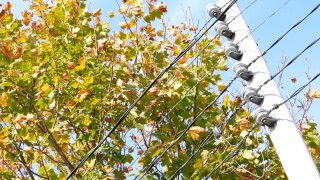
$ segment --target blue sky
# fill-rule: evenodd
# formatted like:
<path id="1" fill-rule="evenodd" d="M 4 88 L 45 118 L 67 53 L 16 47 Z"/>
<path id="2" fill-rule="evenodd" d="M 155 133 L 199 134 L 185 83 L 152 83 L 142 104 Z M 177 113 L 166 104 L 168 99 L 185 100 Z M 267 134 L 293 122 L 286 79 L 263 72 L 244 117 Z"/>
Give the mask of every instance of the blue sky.
<path id="1" fill-rule="evenodd" d="M 276 73 L 281 65 L 281 60 L 286 57 L 288 62 L 310 43 L 320 35 L 320 26 L 319 22 L 320 16 L 320 8 L 297 28 L 291 32 L 274 48 L 265 56 L 267 62 L 271 73 Z M 303 2 L 299 0 L 289 0 L 289 2 L 274 16 L 252 34 L 259 45 L 261 51 L 266 49 L 280 36 L 285 32 L 294 24 L 301 19 L 313 9 L 319 2 L 315 0 L 311 0 Z M 306 52 L 291 66 L 284 72 L 282 78 L 283 86 L 279 87 L 284 97 L 288 96 L 307 81 L 306 71 L 312 76 L 320 72 L 320 66 L 317 54 L 320 48 L 320 42 Z M 200 28 L 209 17 L 205 11 L 207 4 L 217 2 L 206 0 L 177 0 L 175 1 L 163 0 L 168 6 L 168 12 L 165 17 L 165 20 L 169 20 L 176 25 L 185 20 L 184 12 L 191 13 L 195 23 L 199 23 Z M 253 29 L 259 25 L 263 21 L 284 4 L 288 0 L 267 1 L 261 0 L 257 0 L 243 15 L 249 27 Z M 105 1 L 91 0 L 90 10 L 94 10 L 98 8 L 102 9 L 104 13 L 110 10 L 116 11 L 117 7 L 116 1 Z M 320 114 L 318 113 L 320 109 L 320 99 L 315 99 L 308 115 L 313 118 L 320 123 Z M 254 0 L 239 0 L 238 4 L 241 10 L 245 9 Z M 314 89 L 320 89 L 320 80 L 317 80 L 310 86 Z M 292 83 L 290 79 L 292 76 L 297 78 L 297 83 Z M 117 21 L 111 22 L 111 25 L 117 26 Z M 210 31 L 210 35 L 215 35 L 215 31 Z M 234 75 L 230 68 L 229 74 Z M 298 108 L 292 109 L 296 112 Z"/>
<path id="2" fill-rule="evenodd" d="M 287 57 L 288 61 L 296 55 L 310 43 L 320 35 L 320 26 L 319 22 L 320 16 L 320 10 L 318 10 L 297 28 L 291 32 L 274 48 L 265 56 L 270 70 L 273 73 L 277 72 L 281 64 L 281 60 Z M 313 9 L 319 2 L 316 0 L 310 0 L 303 2 L 299 0 L 289 0 L 286 6 L 282 8 L 279 12 L 253 33 L 253 35 L 262 51 L 269 47 L 273 42 L 289 28 Z M 313 76 L 320 71 L 320 66 L 317 54 L 319 51 L 320 43 L 314 46 L 300 57 L 298 61 L 288 68 L 283 74 L 282 78 L 283 86 L 279 87 L 284 97 L 288 96 L 296 89 L 303 85 L 307 80 L 306 72 Z M 163 0 L 168 6 L 168 12 L 165 17 L 165 20 L 170 20 L 172 23 L 177 24 L 185 20 L 185 15 L 186 11 L 189 17 L 192 14 L 195 23 L 201 27 L 209 18 L 205 10 L 207 4 L 217 2 L 206 0 L 177 0 L 175 1 Z M 267 1 L 257 0 L 243 15 L 249 27 L 253 29 L 280 7 L 288 0 Z M 117 1 L 113 0 L 106 1 L 98 0 L 87 0 L 88 4 L 88 9 L 91 11 L 101 8 L 104 17 L 111 10 L 117 13 Z M 21 17 L 20 12 L 28 7 L 26 2 L 22 2 L 22 0 L 9 0 L 13 5 L 13 12 L 17 17 Z M 318 112 L 320 109 L 320 99 L 315 99 L 308 115 L 313 118 L 320 123 L 320 115 Z M 255 0 L 239 0 L 237 5 L 243 10 Z M 314 89 L 320 89 L 320 80 L 317 80 L 310 86 Z M 111 27 L 118 27 L 119 19 L 114 19 L 110 21 Z M 297 83 L 292 83 L 290 77 L 297 77 Z M 234 74 L 230 68 L 229 75 L 225 79 Z M 215 35 L 215 31 L 209 31 L 210 35 Z M 299 110 L 295 107 L 294 111 Z M 5 2 L 5 0 L 1 0 L 0 2 Z M 118 0 L 121 5 L 122 1 Z"/>
<path id="3" fill-rule="evenodd" d="M 271 73 L 276 73 L 281 65 L 281 60 L 286 57 L 290 60 L 314 40 L 320 36 L 320 8 L 297 28 L 291 32 L 265 56 L 267 62 Z M 266 49 L 280 36 L 285 32 L 294 24 L 301 19 L 313 9 L 319 2 L 316 0 L 300 1 L 302 0 L 289 0 L 286 6 L 282 8 L 279 12 L 253 33 L 253 35 L 262 51 Z M 306 71 L 312 76 L 320 72 L 319 54 L 320 50 L 320 42 L 306 52 L 291 66 L 284 72 L 282 78 L 283 86 L 279 87 L 282 94 L 285 97 L 307 82 Z M 184 16 L 184 12 L 191 13 L 195 23 L 201 27 L 209 18 L 205 10 L 207 4 L 217 2 L 206 0 L 163 0 L 168 6 L 168 12 L 165 17 L 165 21 L 169 19 L 172 23 L 177 24 L 185 20 Z M 276 0 L 270 1 L 260 0 L 256 0 L 256 3 L 247 10 L 243 15 L 249 27 L 253 29 L 268 17 L 276 10 L 284 4 L 287 0 Z M 91 11 L 101 8 L 104 17 L 110 10 L 117 12 L 118 7 L 115 0 L 86 0 L 90 4 L 89 9 Z M 320 124 L 320 99 L 315 99 L 311 108 L 308 114 L 309 117 L 313 117 Z M 26 2 L 22 2 L 22 0 L 9 0 L 13 5 L 13 11 L 17 17 L 21 17 L 20 12 L 28 7 Z M 254 0 L 239 0 L 238 5 L 242 10 L 248 6 Z M 312 89 L 320 89 L 320 78 L 312 83 Z M 118 27 L 118 22 L 116 18 L 110 21 L 111 27 Z M 297 83 L 292 83 L 290 77 L 297 77 Z M 230 68 L 229 73 L 232 77 L 234 74 Z M 213 37 L 215 33 L 213 30 L 209 32 Z M 227 74 L 224 78 L 229 83 Z M 0 0 L 1 4 L 7 0 Z M 298 108 L 292 109 L 296 112 Z M 303 99 L 303 94 L 299 96 Z M 306 93 L 305 89 L 302 93 Z M 121 5 L 121 0 L 118 0 Z"/>

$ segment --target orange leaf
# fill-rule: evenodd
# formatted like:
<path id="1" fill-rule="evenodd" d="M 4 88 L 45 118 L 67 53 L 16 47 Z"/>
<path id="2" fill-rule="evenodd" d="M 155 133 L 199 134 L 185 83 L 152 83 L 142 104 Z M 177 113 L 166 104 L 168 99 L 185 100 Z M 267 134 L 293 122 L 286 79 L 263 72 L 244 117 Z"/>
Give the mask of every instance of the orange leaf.
<path id="1" fill-rule="evenodd" d="M 164 13 L 167 12 L 167 5 L 165 3 L 161 2 L 159 3 L 154 7 L 157 9 L 157 10 Z"/>
<path id="2" fill-rule="evenodd" d="M 33 14 L 34 13 L 31 13 L 25 10 L 26 11 L 24 11 L 21 13 L 23 17 L 23 20 L 22 21 L 24 25 L 28 26 L 31 20 L 32 20 Z"/>
<path id="3" fill-rule="evenodd" d="M 297 79 L 295 77 L 291 77 L 290 79 L 292 83 L 296 83 Z"/>
<path id="4" fill-rule="evenodd" d="M 187 132 L 187 135 L 193 139 L 194 140 L 198 140 L 200 136 L 200 134 L 204 133 L 205 131 L 205 129 L 199 126 L 195 126 L 191 127 Z"/>
<path id="5" fill-rule="evenodd" d="M 191 55 L 187 54 L 185 55 L 179 60 L 177 64 L 180 65 L 185 64 L 187 62 L 190 57 L 190 56 Z"/>
<path id="6" fill-rule="evenodd" d="M 101 8 L 98 9 L 94 11 L 93 12 L 93 16 L 96 17 L 100 16 L 101 14 Z"/>
<path id="7" fill-rule="evenodd" d="M 7 3 L 3 4 L 3 10 L 10 12 L 11 12 L 12 4 L 11 6 L 10 2 L 5 2 Z"/>

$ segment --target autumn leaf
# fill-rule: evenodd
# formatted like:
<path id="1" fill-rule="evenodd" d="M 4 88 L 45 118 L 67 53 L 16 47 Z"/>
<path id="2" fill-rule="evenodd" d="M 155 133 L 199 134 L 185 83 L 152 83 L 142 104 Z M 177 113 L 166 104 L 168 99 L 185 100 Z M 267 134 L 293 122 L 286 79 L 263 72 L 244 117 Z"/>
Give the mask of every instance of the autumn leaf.
<path id="1" fill-rule="evenodd" d="M 191 127 L 187 132 L 187 135 L 193 139 L 194 140 L 199 140 L 200 135 L 204 133 L 205 131 L 205 129 L 199 126 L 195 126 Z"/>
<path id="2" fill-rule="evenodd" d="M 241 130 L 249 129 L 251 126 L 249 119 L 249 117 L 244 117 L 242 118 L 237 118 L 236 121 L 239 126 Z"/>
<path id="3" fill-rule="evenodd" d="M 291 77 L 290 79 L 292 83 L 296 83 L 297 79 L 295 77 Z"/>
<path id="4" fill-rule="evenodd" d="M 75 68 L 78 72 L 79 71 L 83 70 L 86 66 L 86 59 L 84 57 L 80 57 L 78 64 Z"/>
<path id="5" fill-rule="evenodd" d="M 0 107 L 4 107 L 8 106 L 8 94 L 5 92 L 3 92 L 0 97 Z"/>
<path id="6" fill-rule="evenodd" d="M 218 82 L 217 87 L 219 92 L 220 91 L 221 92 L 225 89 L 227 85 L 221 82 Z"/>
<path id="7" fill-rule="evenodd" d="M 163 13 L 167 12 L 167 5 L 165 3 L 161 2 L 159 2 L 155 7 L 157 10 Z"/>
<path id="8" fill-rule="evenodd" d="M 187 54 L 183 56 L 177 63 L 179 65 L 183 65 L 184 64 L 189 60 L 190 56 L 191 55 Z"/>
<path id="9" fill-rule="evenodd" d="M 96 17 L 101 16 L 101 8 L 99 8 L 91 13 L 94 15 L 92 16 Z"/>
<path id="10" fill-rule="evenodd" d="M 320 98 L 320 91 L 318 90 L 309 90 L 306 95 L 308 99 L 315 98 Z"/>
<path id="11" fill-rule="evenodd" d="M 84 80 L 82 76 L 78 76 L 75 80 L 77 83 L 82 84 L 84 83 Z"/>
<path id="12" fill-rule="evenodd" d="M 23 17 L 23 20 L 22 21 L 24 25 L 28 26 L 30 23 L 32 19 L 33 15 L 33 13 L 31 13 L 26 10 L 21 13 Z"/>
<path id="13" fill-rule="evenodd" d="M 240 96 L 236 96 L 233 102 L 236 106 L 239 106 L 242 102 L 242 100 Z"/>
<path id="14" fill-rule="evenodd" d="M 11 12 L 12 6 L 10 3 L 10 2 L 7 1 L 7 2 L 2 5 L 2 9 L 6 11 Z"/>
<path id="15" fill-rule="evenodd" d="M 7 43 L 7 45 L 3 46 L 2 49 L 2 53 L 8 58 L 12 60 L 21 58 L 23 53 L 23 47 L 21 45 L 14 47 L 13 52 L 11 49 L 11 43 Z"/>
<path id="16" fill-rule="evenodd" d="M 89 90 L 85 89 L 83 89 L 79 91 L 76 97 L 76 99 L 79 99 L 80 101 L 80 102 L 87 98 L 87 97 L 90 93 Z"/>

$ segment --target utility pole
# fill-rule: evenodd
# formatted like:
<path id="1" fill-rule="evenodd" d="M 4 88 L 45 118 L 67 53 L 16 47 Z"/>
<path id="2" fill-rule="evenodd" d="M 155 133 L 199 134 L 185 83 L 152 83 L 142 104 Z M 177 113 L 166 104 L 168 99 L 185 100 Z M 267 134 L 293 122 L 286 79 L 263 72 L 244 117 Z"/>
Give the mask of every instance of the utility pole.
<path id="1" fill-rule="evenodd" d="M 291 115 L 287 106 L 283 105 L 276 110 L 275 110 L 269 115 L 277 121 L 273 125 L 265 126 L 270 137 L 284 169 L 289 179 L 304 180 L 312 179 L 313 180 L 320 179 L 319 172 L 315 164 Z M 236 44 L 241 41 L 238 45 L 242 53 L 242 57 L 238 61 L 247 65 L 257 57 L 261 55 L 261 53 L 254 39 L 250 34 L 250 31 L 243 18 L 238 7 L 235 3 L 226 14 L 225 22 L 228 23 L 232 21 L 228 26 L 230 30 L 234 32 L 234 37 L 228 40 Z M 278 104 L 284 101 L 280 93 L 277 85 L 274 81 L 270 81 L 268 84 L 262 87 L 258 94 L 263 96 L 263 101 L 258 104 L 259 109 L 263 109 L 268 110 L 272 109 L 274 105 Z M 271 76 L 264 58 L 260 58 L 255 63 L 250 66 L 248 70 L 251 71 L 253 76 L 250 81 L 247 81 L 247 87 L 257 88 L 264 82 L 268 80 Z M 231 0 L 219 0 L 216 4 L 218 7 L 222 7 Z M 213 7 L 208 6 L 208 11 Z"/>

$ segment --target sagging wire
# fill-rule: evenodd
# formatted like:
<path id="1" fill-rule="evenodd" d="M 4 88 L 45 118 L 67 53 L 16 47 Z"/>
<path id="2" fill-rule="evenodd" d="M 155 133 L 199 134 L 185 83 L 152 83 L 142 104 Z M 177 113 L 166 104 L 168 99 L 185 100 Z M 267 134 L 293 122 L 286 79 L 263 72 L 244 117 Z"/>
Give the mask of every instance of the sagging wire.
<path id="1" fill-rule="evenodd" d="M 320 39 L 320 37 L 319 37 L 312 42 L 298 54 L 292 59 L 282 68 L 263 83 L 261 84 L 257 90 L 257 92 L 259 92 L 263 86 L 267 85 L 267 83 L 274 79 L 276 77 L 287 68 L 294 62 L 307 50 L 317 43 Z M 209 136 L 213 136 L 211 132 L 201 144 L 194 154 L 192 154 L 186 162 L 168 179 L 170 179 L 175 176 L 178 172 L 179 171 L 194 157 L 204 145 L 208 139 Z M 245 102 L 244 102 L 237 108 L 236 108 L 229 118 L 225 121 L 225 125 L 229 122 L 232 117 L 237 113 L 237 111 L 245 105 Z M 217 127 L 219 127 L 223 124 L 221 124 Z M 224 130 L 220 131 L 223 132 L 223 131 Z M 307 86 L 306 84 L 305 86 Z M 282 105 L 281 103 L 280 105 Z"/>
<path id="2" fill-rule="evenodd" d="M 205 179 L 206 179 L 206 180 L 210 178 L 211 174 L 215 172 L 215 171 L 219 169 L 220 165 L 221 166 L 230 159 L 236 156 L 240 150 L 246 140 L 250 135 L 253 130 L 258 126 L 258 125 L 257 121 L 247 132 L 245 135 L 235 147 L 219 164 L 213 169 Z"/>
<path id="3" fill-rule="evenodd" d="M 254 63 L 260 58 L 263 56 L 271 49 L 277 44 L 291 31 L 297 27 L 312 14 L 320 7 L 320 2 L 316 7 L 309 12 L 306 16 L 295 24 L 286 32 L 281 36 L 267 49 L 259 56 L 258 56 L 252 61 L 246 66 L 249 67 Z"/>
<path id="4" fill-rule="evenodd" d="M 213 169 L 205 179 L 211 178 L 210 177 L 212 173 L 213 173 L 221 166 L 230 159 L 236 156 L 238 153 L 243 144 L 251 132 L 258 124 L 257 123 L 259 122 L 256 122 L 250 129 L 246 134 L 242 140 L 238 143 L 235 149 L 226 156 L 227 157 Z M 293 93 L 293 94 L 283 101 L 281 103 L 274 105 L 274 107 L 269 110 L 268 109 L 268 114 L 269 114 L 275 110 L 276 110 L 281 106 L 283 105 L 290 100 L 302 92 L 303 89 L 309 85 L 320 76 L 320 73 L 319 73 L 304 85 L 302 86 Z"/>
<path id="5" fill-rule="evenodd" d="M 182 50 L 176 58 L 156 77 L 142 93 L 129 107 L 125 112 L 120 118 L 114 126 L 100 142 L 91 150 L 89 152 L 80 162 L 71 172 L 67 177 L 66 180 L 70 179 L 83 164 L 88 160 L 90 156 L 92 156 L 97 149 L 102 146 L 102 145 L 107 139 L 117 128 L 125 119 L 129 114 L 131 111 L 135 106 L 149 90 L 167 71 L 185 55 L 202 37 L 218 22 L 220 18 L 224 16 L 226 13 L 231 7 L 231 6 L 237 2 L 237 0 L 234 0 L 209 27 L 209 28 L 204 30 L 200 35 L 201 31 L 198 32 L 199 36 L 200 37 L 195 36 L 194 40 L 190 42 L 189 46 Z M 205 27 L 204 25 L 203 30 Z"/>
<path id="6" fill-rule="evenodd" d="M 298 89 L 290 96 L 285 100 L 282 102 L 278 104 L 274 105 L 274 107 L 268 111 L 268 115 L 269 114 L 273 111 L 277 109 L 281 106 L 283 105 L 296 96 L 300 93 L 301 93 L 303 89 L 309 85 L 320 76 L 320 73 L 319 73 L 314 77 L 309 81 L 309 82 L 302 86 Z"/>
<path id="7" fill-rule="evenodd" d="M 203 140 L 199 146 L 184 164 L 179 167 L 169 179 L 174 179 L 175 176 L 191 161 L 200 151 L 204 146 L 208 145 L 207 141 L 213 137 L 216 136 L 217 138 L 221 136 L 224 130 L 224 127 L 223 130 L 219 130 L 221 126 L 223 126 L 225 127 L 231 119 L 246 103 L 247 102 L 243 102 L 236 108 L 234 110 L 230 116 L 228 117 L 230 118 L 226 118 L 226 120 L 222 122 L 217 126 L 216 125 L 216 129 L 211 130 L 210 134 Z M 217 131 L 219 132 L 214 132 Z"/>
<path id="8" fill-rule="evenodd" d="M 254 32 L 258 29 L 265 23 L 275 15 L 284 7 L 288 4 L 290 0 L 288 0 L 280 7 L 268 17 L 263 21 L 256 27 L 247 35 L 238 42 L 236 43 L 238 44 L 247 38 Z"/>
<path id="9" fill-rule="evenodd" d="M 249 67 L 253 64 L 260 58 L 262 57 L 285 37 L 288 33 L 294 29 L 299 25 L 319 8 L 320 4 L 320 2 L 309 14 L 299 21 L 294 25 L 286 32 L 281 36 L 266 50 L 260 55 L 255 58 L 254 60 L 249 63 L 247 67 Z M 151 164 L 147 169 L 145 173 L 142 175 L 140 179 L 148 172 L 171 147 L 186 133 L 186 131 L 190 129 L 191 127 L 198 119 L 207 109 L 206 107 L 189 125 L 178 137 L 178 138 L 166 148 L 164 152 L 159 155 Z M 233 82 L 238 77 L 234 77 L 231 81 L 221 93 L 220 95 L 225 92 L 226 88 L 228 88 Z M 213 105 L 220 96 L 219 96 L 211 103 L 208 105 Z M 142 172 L 145 171 L 145 167 L 142 171 Z M 139 176 L 140 176 L 141 173 L 140 173 L 135 179 Z"/>
<path id="10" fill-rule="evenodd" d="M 247 66 L 247 68 L 248 68 L 257 61 L 257 60 L 265 55 L 277 44 L 290 32 L 297 27 L 312 14 L 320 7 L 320 2 L 315 8 L 302 19 L 295 24 L 288 30 L 282 35 L 261 54 L 251 61 Z M 202 115 L 207 109 L 206 107 L 189 125 L 186 130 L 181 133 L 181 135 L 172 143 L 176 143 L 186 132 Z M 153 162 L 158 162 L 160 158 L 158 157 L 162 157 L 166 151 L 174 145 L 171 143 L 166 150 L 162 153 L 153 161 L 152 160 L 151 166 L 149 166 L 147 171 L 149 171 L 155 163 Z M 226 87 L 222 92 L 224 93 L 227 87 L 228 88 L 237 78 L 237 76 L 235 76 Z M 210 105 L 215 103 L 217 99 L 216 99 L 209 104 Z M 140 173 L 135 179 L 142 174 Z M 146 173 L 145 173 L 141 176 L 143 177 Z M 145 171 L 145 167 L 144 169 L 141 171 Z M 220 96 L 216 97 L 219 98 Z M 220 95 L 222 95 L 221 93 Z"/>

